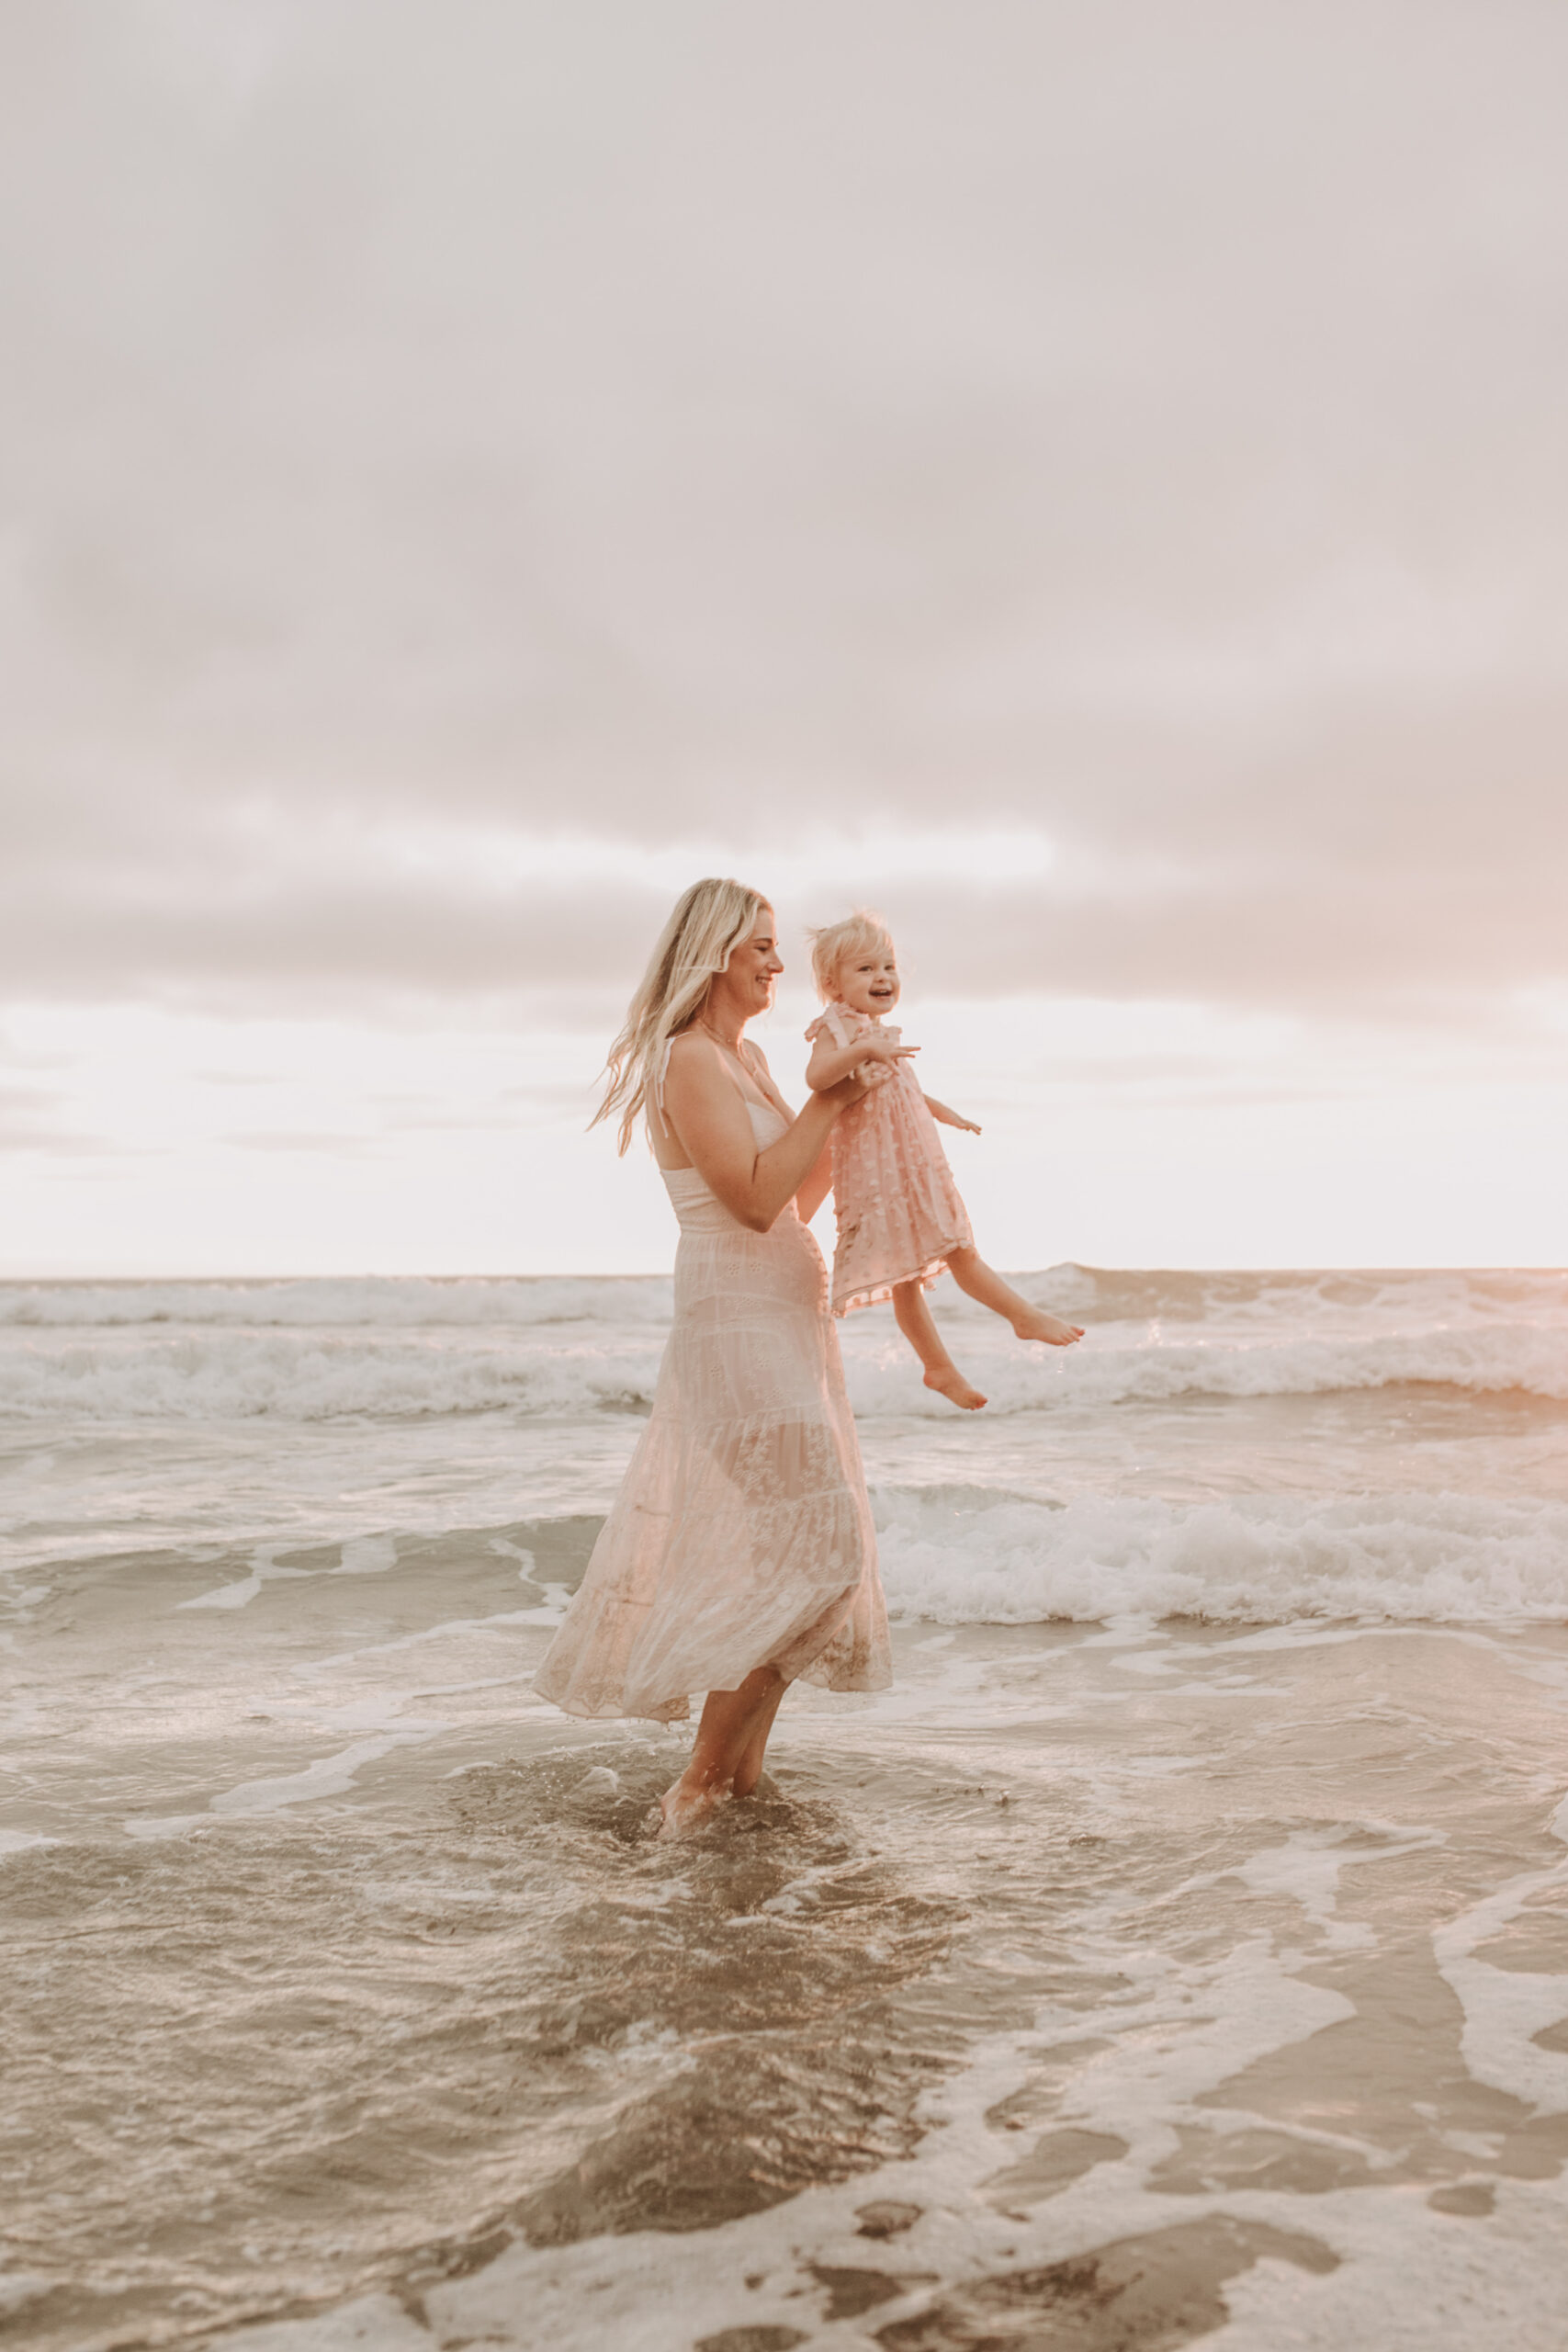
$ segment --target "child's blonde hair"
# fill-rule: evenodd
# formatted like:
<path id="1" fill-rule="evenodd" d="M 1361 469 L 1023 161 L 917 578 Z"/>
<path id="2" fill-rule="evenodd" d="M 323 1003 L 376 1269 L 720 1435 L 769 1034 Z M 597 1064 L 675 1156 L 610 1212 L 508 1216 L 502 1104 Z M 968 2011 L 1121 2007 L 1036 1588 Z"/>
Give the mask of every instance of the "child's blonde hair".
<path id="1" fill-rule="evenodd" d="M 831 1002 L 836 993 L 837 976 L 844 959 L 852 954 L 881 950 L 895 954 L 894 941 L 882 916 L 873 910 L 858 909 L 839 922 L 807 931 L 815 985 L 823 1002 Z"/>
<path id="2" fill-rule="evenodd" d="M 591 1125 L 619 1113 L 618 1151 L 626 1152 L 637 1114 L 659 1083 L 670 1039 L 698 1018 L 714 978 L 727 968 L 733 948 L 750 935 L 768 902 L 758 892 L 729 878 L 708 877 L 694 884 L 682 894 L 662 931 L 622 1028 L 609 1049 L 605 1069 L 609 1082 Z"/>

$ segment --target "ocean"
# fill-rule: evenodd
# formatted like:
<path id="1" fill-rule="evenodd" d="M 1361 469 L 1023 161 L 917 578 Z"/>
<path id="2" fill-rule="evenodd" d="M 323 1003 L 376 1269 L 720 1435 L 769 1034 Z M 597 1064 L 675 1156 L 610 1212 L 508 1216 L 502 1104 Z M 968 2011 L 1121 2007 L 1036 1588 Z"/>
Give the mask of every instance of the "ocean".
<path id="1" fill-rule="evenodd" d="M 841 1327 L 895 1627 L 896 1688 L 874 1697 L 789 1694 L 761 1796 L 673 1845 L 645 1827 L 690 1735 L 646 1724 L 578 1724 L 535 1699 L 530 1681 L 643 1423 L 671 1306 L 662 1278 L 0 1284 L 0 1443 L 4 1450 L 0 2335 L 44 2352 L 176 2343 L 286 2352 L 550 2346 L 553 2352 L 1005 2347 L 1562 2351 L 1568 2325 L 1568 1273 L 1131 1273 L 1066 1266 L 1016 1279 L 1030 1296 L 1089 1327 L 1074 1351 L 1031 1349 L 944 1283 L 932 1296 L 956 1358 L 992 1401 L 965 1416 L 928 1393 L 885 1307 Z"/>

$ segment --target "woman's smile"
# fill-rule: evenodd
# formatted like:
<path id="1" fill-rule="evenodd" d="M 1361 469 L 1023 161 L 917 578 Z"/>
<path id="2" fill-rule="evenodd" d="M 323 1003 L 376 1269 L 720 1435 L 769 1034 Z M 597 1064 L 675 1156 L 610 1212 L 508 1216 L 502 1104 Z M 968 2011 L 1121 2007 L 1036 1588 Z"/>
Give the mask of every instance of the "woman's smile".
<path id="1" fill-rule="evenodd" d="M 773 1006 L 776 978 L 784 967 L 777 952 L 773 919 L 770 910 L 760 916 L 751 935 L 733 949 L 727 976 L 739 980 L 758 1012 Z"/>

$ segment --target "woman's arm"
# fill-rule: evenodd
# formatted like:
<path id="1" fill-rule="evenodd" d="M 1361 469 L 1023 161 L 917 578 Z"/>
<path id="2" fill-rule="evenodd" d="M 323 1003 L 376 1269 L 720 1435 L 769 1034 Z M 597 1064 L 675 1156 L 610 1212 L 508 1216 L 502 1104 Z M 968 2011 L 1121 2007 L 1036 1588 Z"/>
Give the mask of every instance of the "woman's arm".
<path id="1" fill-rule="evenodd" d="M 759 1152 L 744 1100 L 717 1045 L 704 1034 L 687 1030 L 672 1042 L 664 1090 L 664 1123 L 719 1201 L 741 1225 L 765 1233 L 817 1167 L 840 1112 L 865 1091 L 853 1078 L 843 1078 L 834 1089 L 815 1093 L 780 1141 Z"/>
<path id="2" fill-rule="evenodd" d="M 832 1151 L 830 1139 L 824 1142 L 818 1159 L 796 1190 L 794 1199 L 797 1214 L 803 1223 L 810 1223 L 832 1186 Z M 761 1069 L 766 1089 L 787 1114 L 788 1107 L 780 1096 L 766 1058 L 759 1046 L 748 1039 L 745 1048 L 747 1057 Z M 878 1064 L 870 1070 L 861 1069 L 853 1073 L 855 1091 L 849 1100 L 857 1100 L 870 1088 L 873 1079 L 880 1080 L 886 1074 Z"/>
<path id="3" fill-rule="evenodd" d="M 833 1045 L 825 1033 L 817 1038 L 807 1068 L 807 1084 L 814 1092 L 830 1089 L 860 1065 L 869 1062 L 893 1065 L 918 1053 L 919 1048 L 893 1044 L 874 1026 L 843 1046 Z"/>
<path id="4" fill-rule="evenodd" d="M 830 1142 L 823 1147 L 816 1162 L 796 1190 L 795 1197 L 797 1213 L 803 1223 L 810 1223 L 832 1187 L 832 1158 Z"/>

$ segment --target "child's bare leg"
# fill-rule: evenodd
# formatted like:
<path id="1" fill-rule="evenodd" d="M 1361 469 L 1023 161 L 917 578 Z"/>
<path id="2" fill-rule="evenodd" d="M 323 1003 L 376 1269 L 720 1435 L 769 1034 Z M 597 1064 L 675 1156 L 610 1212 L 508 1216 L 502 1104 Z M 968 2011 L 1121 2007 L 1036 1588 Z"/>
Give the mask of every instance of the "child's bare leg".
<path id="1" fill-rule="evenodd" d="M 947 1263 L 956 1282 L 966 1294 L 1010 1323 L 1018 1337 L 1060 1346 L 1071 1344 L 1083 1337 L 1082 1329 L 1031 1305 L 987 1265 L 971 1246 L 949 1251 Z"/>
<path id="2" fill-rule="evenodd" d="M 921 1285 L 913 1281 L 894 1286 L 892 1296 L 897 1322 L 923 1364 L 925 1384 L 964 1409 L 979 1409 L 987 1398 L 969 1383 L 957 1368 L 939 1335 Z"/>

